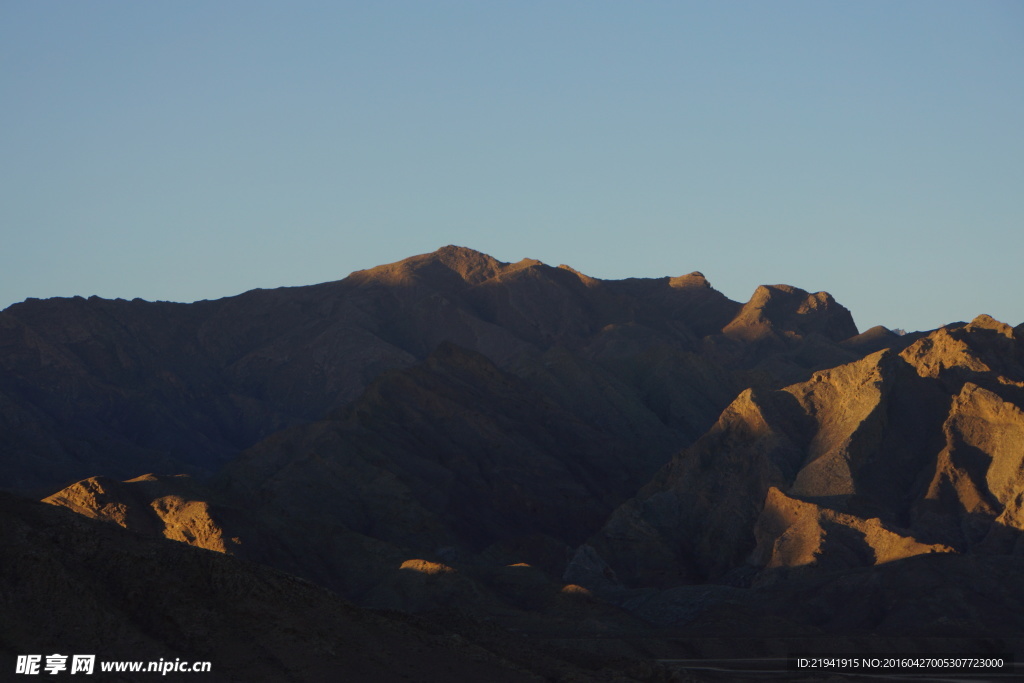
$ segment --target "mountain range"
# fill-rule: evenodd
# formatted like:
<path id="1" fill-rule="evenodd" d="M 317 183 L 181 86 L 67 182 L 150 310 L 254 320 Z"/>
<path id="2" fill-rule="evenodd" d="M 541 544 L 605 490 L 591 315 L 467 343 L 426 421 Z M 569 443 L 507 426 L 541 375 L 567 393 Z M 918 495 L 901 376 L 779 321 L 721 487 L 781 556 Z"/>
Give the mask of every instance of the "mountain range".
<path id="1" fill-rule="evenodd" d="M 781 284 L 760 286 L 744 304 L 726 298 L 700 273 L 656 279 L 603 280 L 529 259 L 507 264 L 467 248 L 451 246 L 315 286 L 263 290 L 193 304 L 74 298 L 24 301 L 0 313 L 0 469 L 14 606 L 36 615 L 32 630 L 4 632 L 0 647 L 12 654 L 58 646 L 37 613 L 63 610 L 42 597 L 50 585 L 77 584 L 64 600 L 103 606 L 113 593 L 103 576 L 118 575 L 119 590 L 144 595 L 160 584 L 189 597 L 181 609 L 147 597 L 147 612 L 182 626 L 169 630 L 108 606 L 101 617 L 123 647 L 144 641 L 153 653 L 188 653 L 202 637 L 226 652 L 264 642 L 278 680 L 328 680 L 330 666 L 314 671 L 299 662 L 338 649 L 303 632 L 338 633 L 363 619 L 376 645 L 329 660 L 403 676 L 380 651 L 458 638 L 451 666 L 489 667 L 486 678 L 538 676 L 562 680 L 699 680 L 653 660 L 784 654 L 798 645 L 825 651 L 1015 652 L 1024 634 L 1024 324 L 1015 328 L 984 315 L 927 332 L 899 334 L 878 326 L 860 334 L 849 311 L 828 295 Z M 254 680 L 239 658 L 224 657 L 223 680 Z M 230 635 L 242 609 L 261 621 L 251 636 Z M 187 636 L 200 612 L 214 614 L 213 636 Z M 24 557 L 55 567 L 46 586 Z M 231 576 L 228 594 L 204 576 Z M 286 606 L 309 603 L 308 620 Z M 426 665 L 441 679 L 442 662 Z"/>

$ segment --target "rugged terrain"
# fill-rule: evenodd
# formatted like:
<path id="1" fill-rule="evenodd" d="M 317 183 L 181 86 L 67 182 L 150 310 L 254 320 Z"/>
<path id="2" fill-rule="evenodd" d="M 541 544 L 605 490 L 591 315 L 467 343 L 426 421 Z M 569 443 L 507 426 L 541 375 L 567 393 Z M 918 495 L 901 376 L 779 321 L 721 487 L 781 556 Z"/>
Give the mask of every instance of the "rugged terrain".
<path id="1" fill-rule="evenodd" d="M 258 572 L 265 565 L 314 582 L 363 607 L 424 615 L 454 632 L 522 632 L 573 655 L 537 666 L 557 677 L 598 677 L 608 655 L 638 661 L 696 655 L 784 654 L 796 642 L 829 650 L 884 650 L 886 643 L 921 651 L 1013 651 L 1024 632 L 1024 583 L 1018 578 L 1024 556 L 1024 331 L 986 317 L 904 337 L 878 327 L 859 334 L 850 313 L 829 295 L 784 285 L 760 286 L 746 303 L 730 301 L 701 275 L 606 281 L 527 259 L 511 265 L 459 246 L 445 248 L 320 285 L 253 292 L 222 300 L 182 304 L 74 299 L 30 300 L 0 312 L 0 471 L 4 488 L 123 528 L 109 550 L 170 539 L 229 556 Z M 156 582 L 162 570 L 133 558 L 118 565 Z M 657 679 L 665 671 L 608 664 L 620 675 Z"/>

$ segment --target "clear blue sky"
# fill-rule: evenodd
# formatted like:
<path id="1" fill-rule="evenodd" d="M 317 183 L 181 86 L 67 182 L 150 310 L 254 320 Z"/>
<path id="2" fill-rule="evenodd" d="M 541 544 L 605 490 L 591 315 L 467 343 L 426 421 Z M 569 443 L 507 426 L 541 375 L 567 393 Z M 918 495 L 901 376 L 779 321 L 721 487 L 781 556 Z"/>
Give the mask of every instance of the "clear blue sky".
<path id="1" fill-rule="evenodd" d="M 233 295 L 252 288 L 313 284 L 454 242 L 511 262 L 528 256 L 604 278 L 676 275 L 700 269 L 724 294 L 744 302 L 760 283 L 784 283 L 829 292 L 851 309 L 861 330 L 875 324 L 923 330 L 985 312 L 1014 325 L 1024 321 L 1024 3 L 1015 1 L 701 2 L 506 1 L 240 2 L 40 2 L 1 0 L 0 19 L 0 308 L 28 297 L 87 295 L 184 301 Z"/>

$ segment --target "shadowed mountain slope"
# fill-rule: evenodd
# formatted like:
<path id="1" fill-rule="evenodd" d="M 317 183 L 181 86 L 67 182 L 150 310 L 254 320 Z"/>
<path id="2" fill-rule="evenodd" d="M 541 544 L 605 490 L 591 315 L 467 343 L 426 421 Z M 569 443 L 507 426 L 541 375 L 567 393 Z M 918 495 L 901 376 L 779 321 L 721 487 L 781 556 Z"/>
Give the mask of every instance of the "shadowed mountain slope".
<path id="1" fill-rule="evenodd" d="M 589 392 L 563 397 L 499 369 L 483 356 L 445 342 L 420 365 L 385 373 L 355 402 L 326 419 L 281 432 L 246 451 L 207 486 L 185 477 L 145 477 L 125 483 L 107 479 L 86 479 L 45 499 L 92 517 L 106 519 L 126 527 L 266 562 L 323 582 L 351 596 L 366 590 L 376 570 L 375 556 L 383 567 L 415 553 L 461 555 L 482 553 L 548 567 L 558 576 L 568 548 L 581 542 L 603 523 L 608 514 L 659 468 L 678 437 L 609 373 L 594 368 L 574 369 L 592 387 Z M 365 572 L 346 569 L 346 546 L 359 545 Z M 293 556 L 309 557 L 303 567 L 287 562 Z"/>
<path id="2" fill-rule="evenodd" d="M 568 362 L 604 365 L 651 402 L 650 408 L 679 430 L 680 445 L 697 437 L 743 385 L 803 379 L 810 370 L 857 358 L 858 354 L 835 343 L 856 332 L 848 312 L 823 293 L 814 295 L 789 287 L 761 288 L 745 307 L 714 291 L 700 273 L 674 278 L 604 281 L 528 259 L 510 265 L 463 247 L 449 247 L 351 275 L 344 280 L 314 286 L 251 291 L 233 298 L 184 304 L 90 298 L 27 300 L 0 313 L 0 472 L 6 489 L 47 493 L 71 482 L 100 473 L 123 480 L 150 471 L 204 475 L 215 472 L 244 449 L 286 427 L 311 422 L 357 398 L 382 371 L 411 367 L 445 341 L 484 355 L 503 370 L 529 375 L 537 362 L 559 362 L 543 355 L 556 350 Z M 683 397 L 672 381 L 660 381 L 654 364 L 693 365 L 705 366 Z M 570 384 L 560 388 L 564 394 L 580 390 Z"/>

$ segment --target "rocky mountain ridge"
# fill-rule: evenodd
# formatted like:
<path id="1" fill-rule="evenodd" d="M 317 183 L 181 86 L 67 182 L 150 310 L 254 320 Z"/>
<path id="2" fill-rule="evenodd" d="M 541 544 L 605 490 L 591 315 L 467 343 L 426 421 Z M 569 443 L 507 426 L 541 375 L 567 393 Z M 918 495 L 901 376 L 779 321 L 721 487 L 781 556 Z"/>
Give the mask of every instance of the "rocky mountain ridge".
<path id="1" fill-rule="evenodd" d="M 0 312 L 0 398 L 0 435 L 8 445 L 0 464 L 7 490 L 45 492 L 99 472 L 125 479 L 148 471 L 214 473 L 241 450 L 286 427 L 316 420 L 355 399 L 385 370 L 406 368 L 426 358 L 443 340 L 482 354 L 501 368 L 519 373 L 538 372 L 544 352 L 562 350 L 584 363 L 614 365 L 616 360 L 659 355 L 657 362 L 681 365 L 705 364 L 723 376 L 714 385 L 803 376 L 809 368 L 855 358 L 857 353 L 837 344 L 856 331 L 846 309 L 793 288 L 774 288 L 778 295 L 757 294 L 746 308 L 715 291 L 700 274 L 673 278 L 603 281 L 531 260 L 507 265 L 467 248 L 446 247 L 436 252 L 353 274 L 344 280 L 315 286 L 252 291 L 236 297 L 192 304 L 90 299 L 29 300 Z M 699 416 L 665 405 L 647 407 L 687 414 L 689 438 L 696 438 L 722 406 L 722 397 L 715 395 Z M 671 401 L 672 387 L 648 372 L 640 389 Z M 772 340 L 770 354 L 743 339 Z"/>
<path id="2" fill-rule="evenodd" d="M 941 328 L 899 352 L 881 350 L 859 361 L 814 373 L 810 380 L 773 391 L 745 390 L 724 412 L 709 432 L 680 454 L 633 499 L 619 508 L 588 546 L 623 585 L 670 585 L 710 581 L 752 585 L 812 574 L 819 569 L 847 569 L 880 565 L 920 554 L 945 553 L 1016 557 L 1021 551 L 1020 498 L 1024 489 L 1023 340 L 1012 328 L 981 315 L 974 322 Z M 594 588 L 607 587 L 607 571 L 572 578 Z"/>

